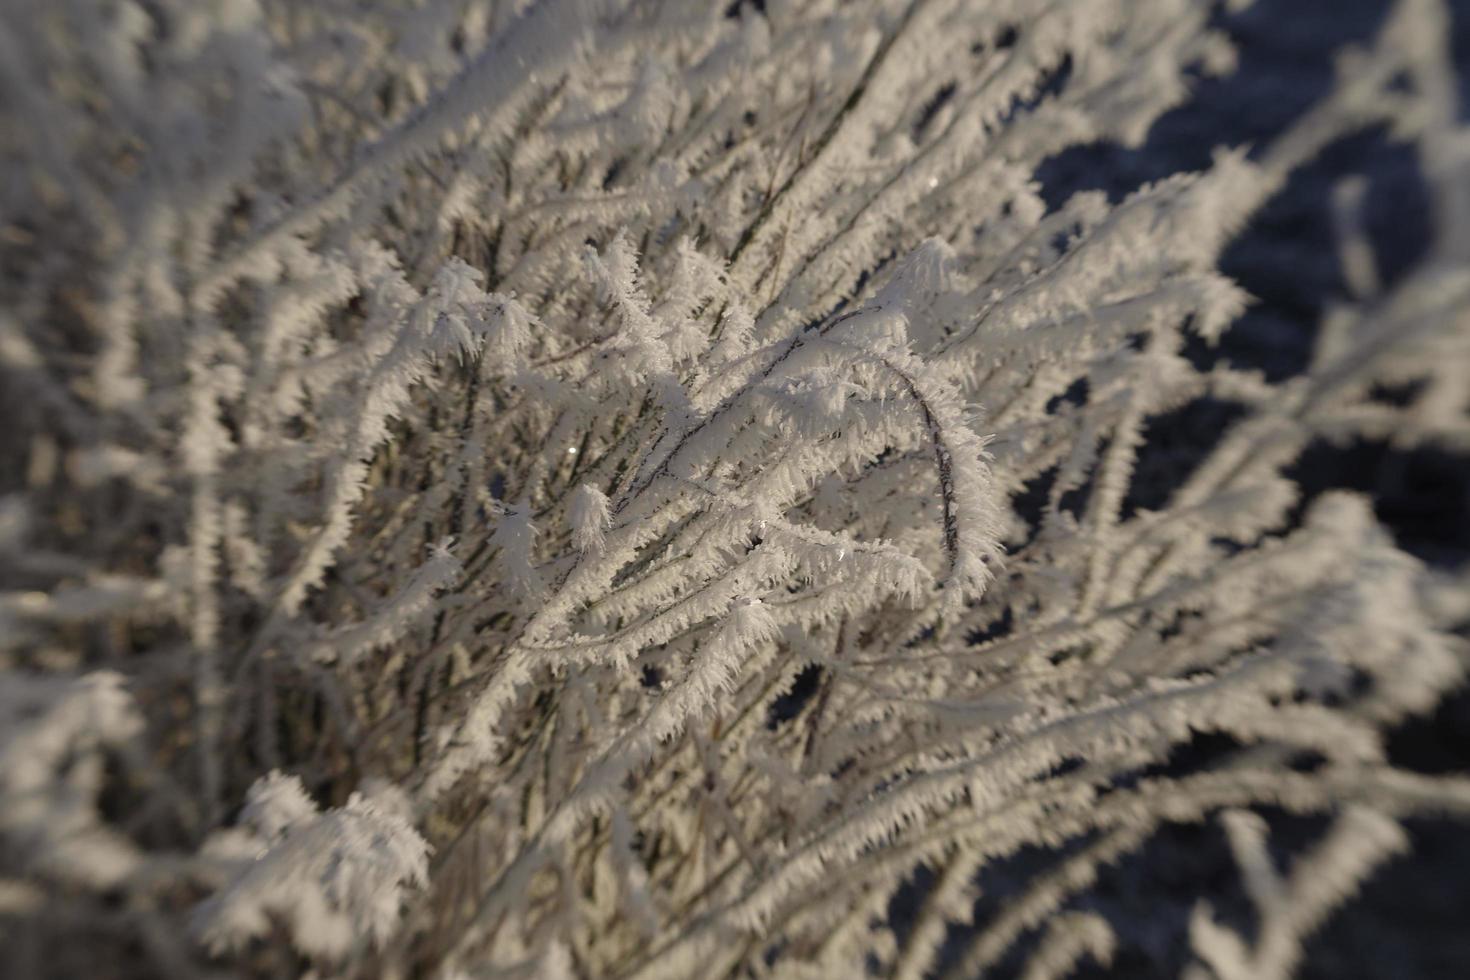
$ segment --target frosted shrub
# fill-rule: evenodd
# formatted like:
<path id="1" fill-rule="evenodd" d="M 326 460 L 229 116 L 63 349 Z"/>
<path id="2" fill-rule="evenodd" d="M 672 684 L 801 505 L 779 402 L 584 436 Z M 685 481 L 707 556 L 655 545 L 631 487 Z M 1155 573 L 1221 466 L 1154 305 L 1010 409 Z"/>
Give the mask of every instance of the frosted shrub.
<path id="1" fill-rule="evenodd" d="M 1332 94 L 1272 143 L 1110 200 L 1087 192 L 1049 209 L 1033 176 L 1040 162 L 1079 142 L 1137 143 L 1197 74 L 1230 71 L 1233 51 L 1198 0 L 900 0 L 728 3 L 192 0 L 13 0 L 0 34 L 5 269 L 0 344 L 7 420 L 0 522 L 0 873 L 6 975 L 78 974 L 446 977 L 976 976 L 1002 967 L 1045 978 L 1108 956 L 1128 929 L 1075 899 L 1167 823 L 1222 822 L 1261 926 L 1241 934 L 1201 902 L 1189 927 L 1193 977 L 1286 977 L 1310 932 L 1406 842 L 1401 817 L 1470 814 L 1470 780 L 1394 769 L 1383 733 L 1461 682 L 1468 589 L 1398 550 L 1364 498 L 1333 491 L 1308 500 L 1284 473 L 1315 439 L 1470 448 L 1470 135 L 1458 121 L 1439 2 L 1402 0 L 1372 48 L 1345 52 Z M 1419 266 L 1385 290 L 1344 190 L 1340 241 L 1352 291 L 1326 317 L 1308 370 L 1283 380 L 1183 356 L 1190 337 L 1213 344 L 1250 299 L 1215 267 L 1221 249 L 1296 167 L 1341 135 L 1386 122 L 1417 149 L 1434 198 L 1435 237 Z M 1128 500 L 1151 419 L 1207 396 L 1239 407 L 1239 419 L 1150 510 Z M 1334 815 L 1330 832 L 1286 870 L 1274 865 L 1256 807 Z M 972 921 L 977 875 L 1027 846 L 1051 858 L 993 917 Z M 890 922 L 888 904 L 921 865 L 934 872 L 907 928 Z M 1224 735 L 1232 749 L 1209 757 L 1180 750 L 1201 732 Z"/>

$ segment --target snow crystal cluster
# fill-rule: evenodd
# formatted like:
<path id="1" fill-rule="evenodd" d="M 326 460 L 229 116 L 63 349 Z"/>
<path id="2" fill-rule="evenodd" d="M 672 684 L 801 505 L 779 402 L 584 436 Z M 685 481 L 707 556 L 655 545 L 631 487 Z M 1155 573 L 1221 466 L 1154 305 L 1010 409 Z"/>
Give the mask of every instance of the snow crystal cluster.
<path id="1" fill-rule="evenodd" d="M 665 978 L 1058 975 L 1109 957 L 1131 930 L 1080 897 L 1170 823 L 1219 825 L 1259 919 L 1244 933 L 1201 901 L 1187 927 L 1191 978 L 1288 977 L 1310 933 L 1407 843 L 1404 817 L 1470 817 L 1470 777 L 1411 773 L 1389 762 L 1384 733 L 1462 683 L 1470 579 L 1431 571 L 1397 548 L 1362 496 L 1305 493 L 1287 475 L 1310 444 L 1364 438 L 1470 453 L 1470 132 L 1460 120 L 1443 0 L 1399 0 L 1373 44 L 1344 53 L 1332 93 L 1276 139 L 1114 198 L 1088 191 L 1049 207 L 1034 176 L 1043 161 L 1079 143 L 1137 143 L 1198 77 L 1234 70 L 1223 4 L 1206 0 L 373 0 L 11 0 L 0 13 L 0 452 L 0 972 L 6 975 Z M 1418 154 L 1433 202 L 1433 239 L 1413 270 L 1383 285 L 1346 191 L 1339 240 L 1348 277 L 1304 371 L 1280 380 L 1202 357 L 1251 300 L 1216 268 L 1221 251 L 1296 169 L 1341 136 L 1383 125 Z M 1207 397 L 1233 406 L 1235 419 L 1176 482 L 1136 496 L 1138 458 L 1161 416 Z M 1274 862 L 1261 809 L 1325 815 L 1330 829 L 1285 869 Z M 984 870 L 1026 848 L 1042 864 L 992 915 L 974 915 Z M 914 905 L 901 927 L 890 911 L 905 888 Z M 1201 733 L 1228 749 L 1190 752 Z"/>

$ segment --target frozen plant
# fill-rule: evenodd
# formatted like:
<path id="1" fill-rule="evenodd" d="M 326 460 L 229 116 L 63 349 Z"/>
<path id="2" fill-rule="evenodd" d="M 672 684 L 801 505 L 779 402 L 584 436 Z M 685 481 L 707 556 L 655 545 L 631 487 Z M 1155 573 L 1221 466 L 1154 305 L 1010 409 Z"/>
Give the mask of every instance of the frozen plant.
<path id="1" fill-rule="evenodd" d="M 251 787 L 241 818 L 242 827 L 223 831 L 205 845 L 204 853 L 236 868 L 230 881 L 198 910 L 197 930 L 216 952 L 268 934 L 274 918 L 289 927 L 294 945 L 311 956 L 338 959 L 356 943 L 383 940 L 396 928 L 404 882 L 421 887 L 427 874 L 427 845 L 392 806 L 370 801 L 355 793 L 344 808 L 320 815 L 295 778 L 273 773 Z"/>
<path id="2" fill-rule="evenodd" d="M 1265 147 L 1220 149 L 1208 170 L 1047 207 L 1034 176 L 1042 161 L 1079 142 L 1137 143 L 1198 75 L 1232 70 L 1232 50 L 1206 0 L 767 0 L 765 4 L 591 0 L 9 0 L 0 16 L 1 361 L 6 419 L 0 525 L 0 908 L 7 973 L 389 977 L 967 977 L 1015 965 L 1040 979 L 1109 957 L 1127 930 L 1078 897 L 1167 823 L 1223 820 L 1264 922 L 1258 936 L 1236 934 L 1202 904 L 1189 930 L 1195 976 L 1286 976 L 1311 930 L 1405 840 L 1400 819 L 1430 813 L 1470 816 L 1470 779 L 1403 772 L 1386 759 L 1384 732 L 1462 682 L 1470 589 L 1401 552 L 1359 495 L 1305 495 L 1285 474 L 1314 440 L 1369 437 L 1466 453 L 1470 438 L 1470 134 L 1459 121 L 1441 0 L 1401 0 L 1372 46 L 1345 52 L 1331 96 Z M 1191 337 L 1213 345 L 1250 299 L 1215 267 L 1222 248 L 1300 165 L 1342 135 L 1383 124 L 1418 150 L 1434 201 L 1435 237 L 1416 269 L 1381 286 L 1346 185 L 1340 236 L 1352 291 L 1326 318 L 1309 368 L 1284 380 L 1184 356 Z M 1130 497 L 1152 419 L 1207 396 L 1237 406 L 1239 418 L 1177 483 Z M 1281 876 L 1251 808 L 1338 815 L 1328 839 Z M 994 917 L 972 922 L 978 876 L 1025 847 L 1052 858 Z M 907 926 L 889 919 L 889 904 L 921 866 L 934 873 Z M 1186 746 L 1208 731 L 1232 748 L 1192 760 Z"/>

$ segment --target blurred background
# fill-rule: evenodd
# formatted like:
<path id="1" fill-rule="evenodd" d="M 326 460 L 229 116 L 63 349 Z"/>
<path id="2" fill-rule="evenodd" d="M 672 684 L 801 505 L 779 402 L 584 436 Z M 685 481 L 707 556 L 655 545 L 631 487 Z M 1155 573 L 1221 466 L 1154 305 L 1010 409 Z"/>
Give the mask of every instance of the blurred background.
<path id="1" fill-rule="evenodd" d="M 1365 180 L 1364 217 L 1382 283 L 1390 286 L 1423 255 L 1432 216 L 1414 152 L 1378 128 L 1333 144 L 1260 213 L 1222 258 L 1222 268 L 1258 300 L 1213 350 L 1201 343 L 1189 353 L 1201 364 L 1223 359 L 1279 379 L 1306 366 L 1322 315 L 1347 289 L 1333 234 L 1332 193 L 1344 178 Z M 1239 47 L 1239 70 L 1224 79 L 1199 78 L 1193 100 L 1161 118 L 1137 151 L 1110 146 L 1079 147 L 1055 157 L 1040 172 L 1048 202 L 1056 205 L 1078 190 L 1103 190 L 1115 199 L 1146 182 L 1207 165 L 1215 146 L 1263 145 L 1327 93 L 1337 52 L 1370 39 L 1388 13 L 1388 0 L 1256 0 L 1247 10 L 1219 17 Z M 1363 896 L 1346 904 L 1311 942 L 1301 976 L 1315 978 L 1470 978 L 1470 853 L 1461 828 L 1448 822 L 1414 821 L 1414 853 L 1380 869 Z M 1110 971 L 1093 966 L 1091 976 L 1176 977 L 1186 961 L 1187 920 L 1196 897 L 1206 897 L 1223 920 L 1247 925 L 1252 914 L 1218 826 L 1175 827 L 1101 882 L 1090 903 L 1119 926 L 1122 945 Z M 1304 455 L 1293 474 L 1308 500 L 1327 489 L 1344 488 L 1366 493 L 1401 547 L 1437 568 L 1463 571 L 1470 563 L 1470 459 L 1430 449 L 1397 450 L 1385 442 L 1316 445 Z M 1152 420 L 1129 506 L 1152 507 L 1217 440 L 1235 413 L 1231 405 L 1207 400 Z M 1388 746 L 1394 764 L 1427 773 L 1470 770 L 1470 691 L 1460 691 L 1432 715 L 1398 728 Z M 1470 0 L 1454 0 L 1453 52 L 1460 70 L 1461 118 L 1470 116 Z M 1032 870 L 1024 853 L 983 877 L 980 914 L 1004 905 L 1006 893 Z M 1327 822 L 1273 815 L 1271 835 L 1281 861 L 1321 833 Z M 1228 747 L 1199 737 L 1176 761 L 1181 766 Z"/>

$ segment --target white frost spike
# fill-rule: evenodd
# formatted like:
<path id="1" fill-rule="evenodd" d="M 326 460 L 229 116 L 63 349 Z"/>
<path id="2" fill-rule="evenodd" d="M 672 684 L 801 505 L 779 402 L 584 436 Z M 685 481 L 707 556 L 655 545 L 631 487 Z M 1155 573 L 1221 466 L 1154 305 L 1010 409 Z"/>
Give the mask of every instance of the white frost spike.
<path id="1" fill-rule="evenodd" d="M 883 308 L 900 310 L 911 319 L 934 303 L 936 298 L 952 289 L 954 277 L 952 268 L 956 260 L 954 249 L 942 239 L 930 238 L 925 240 L 902 260 L 889 283 L 878 292 L 875 304 Z"/>
<path id="2" fill-rule="evenodd" d="M 337 960 L 361 945 L 379 946 L 396 928 L 405 889 L 427 885 L 429 846 L 398 812 L 391 798 L 383 806 L 355 792 L 345 807 L 319 813 L 295 777 L 273 772 L 253 786 L 242 819 L 260 848 L 257 858 L 235 859 L 232 880 L 196 910 L 195 927 L 204 942 L 216 952 L 239 947 L 270 932 L 276 922 L 288 930 L 297 949 L 314 959 Z M 242 848 L 221 838 L 205 849 L 221 861 L 240 854 Z M 240 830 L 223 832 L 239 836 Z"/>
<path id="3" fill-rule="evenodd" d="M 277 839 L 293 828 L 315 818 L 318 808 L 306 793 L 298 777 L 273 772 L 255 781 L 247 793 L 246 804 L 241 813 L 241 822 L 251 827 L 262 837 L 268 840 Z"/>
<path id="4" fill-rule="evenodd" d="M 503 572 L 505 581 L 518 593 L 526 596 L 538 594 L 542 589 L 542 581 L 534 563 L 534 552 L 538 532 L 531 520 L 529 508 L 523 505 L 506 506 L 505 512 L 498 522 L 490 540 L 492 546 L 501 550 L 497 564 Z"/>
<path id="5" fill-rule="evenodd" d="M 481 308 L 483 320 L 484 354 L 487 370 L 496 373 L 505 373 L 521 365 L 525 351 L 532 341 L 532 329 L 537 323 L 535 317 L 511 294 L 491 293 Z"/>
<path id="6" fill-rule="evenodd" d="M 658 742 L 675 734 L 692 719 L 696 719 L 735 689 L 737 677 L 742 666 L 755 650 L 779 635 L 779 627 L 766 605 L 756 597 L 741 597 L 733 603 L 723 623 L 711 639 L 696 655 L 690 669 L 660 700 L 639 731 L 635 740 L 646 751 Z"/>
<path id="7" fill-rule="evenodd" d="M 478 311 L 488 302 L 479 286 L 485 276 L 460 259 L 451 258 L 439 269 L 424 301 L 415 314 L 424 320 L 423 327 L 427 334 L 429 349 L 438 356 L 451 355 L 462 358 L 478 349 L 483 327 Z"/>
<path id="8" fill-rule="evenodd" d="M 745 649 L 772 639 L 779 634 L 779 628 L 769 608 L 759 597 L 741 597 L 732 605 L 727 622 L 720 634 L 730 647 Z"/>
<path id="9" fill-rule="evenodd" d="M 599 553 L 603 550 L 605 533 L 611 522 L 608 498 L 599 489 L 584 483 L 574 494 L 568 508 L 568 518 L 572 528 L 573 545 L 581 552 Z"/>

